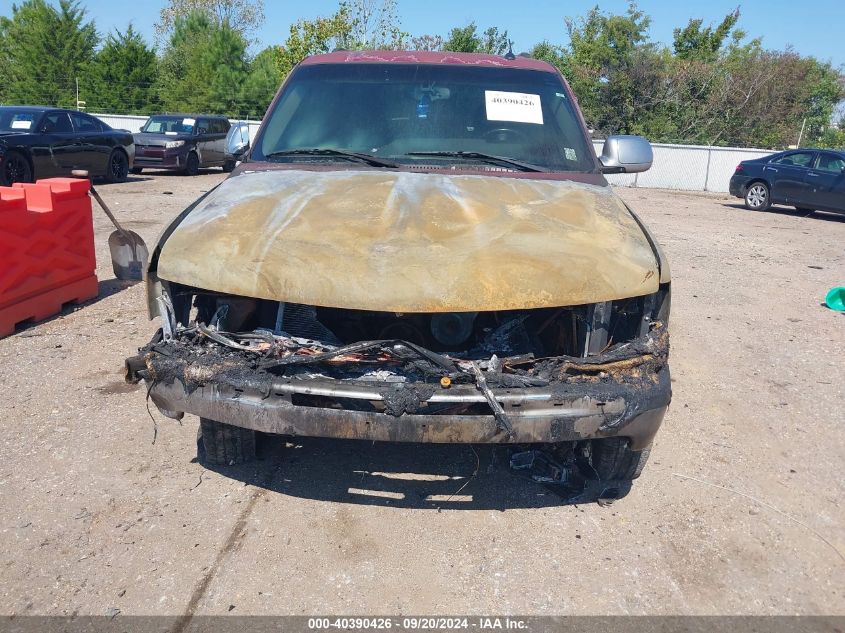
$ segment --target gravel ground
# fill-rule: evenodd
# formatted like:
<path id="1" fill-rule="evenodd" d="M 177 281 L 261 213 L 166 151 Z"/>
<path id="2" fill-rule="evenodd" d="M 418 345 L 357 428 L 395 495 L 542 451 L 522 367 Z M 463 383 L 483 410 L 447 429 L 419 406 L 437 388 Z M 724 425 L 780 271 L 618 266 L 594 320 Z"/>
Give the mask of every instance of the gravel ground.
<path id="1" fill-rule="evenodd" d="M 122 362 L 155 331 L 145 315 L 143 287 L 114 281 L 105 242 L 111 227 L 101 213 L 95 212 L 101 297 L 0 341 L 2 437 L 0 444 L 0 591 L 3 614 L 310 614 L 314 613 L 719 614 L 845 614 L 845 479 L 842 475 L 845 367 L 845 317 L 821 306 L 827 288 L 845 282 L 845 217 L 817 214 L 807 218 L 785 209 L 753 214 L 725 196 L 623 188 L 619 193 L 641 214 L 661 243 L 673 266 L 672 366 L 675 397 L 646 469 L 627 497 L 608 506 L 566 504 L 551 491 L 508 473 L 497 453 L 480 447 L 394 446 L 308 439 L 295 446 L 272 443 L 261 462 L 212 472 L 195 463 L 196 418 L 187 417 L 181 425 L 151 412 L 157 423 L 157 440 L 142 388 L 122 383 Z M 168 219 L 223 177 L 210 171 L 192 179 L 156 173 L 99 188 L 119 217 L 151 243 Z"/>

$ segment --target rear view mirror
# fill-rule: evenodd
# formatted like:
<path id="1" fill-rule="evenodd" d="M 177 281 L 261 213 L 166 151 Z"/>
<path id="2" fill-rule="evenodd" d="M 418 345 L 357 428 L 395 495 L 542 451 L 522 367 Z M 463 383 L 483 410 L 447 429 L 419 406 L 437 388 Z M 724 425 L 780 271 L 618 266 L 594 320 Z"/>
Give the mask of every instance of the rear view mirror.
<path id="1" fill-rule="evenodd" d="M 632 135 L 614 135 L 607 138 L 603 147 L 602 153 L 599 157 L 602 166 L 600 172 L 609 174 L 616 173 L 634 173 L 647 171 L 651 167 L 653 160 L 653 152 L 650 144 L 644 137 Z"/>

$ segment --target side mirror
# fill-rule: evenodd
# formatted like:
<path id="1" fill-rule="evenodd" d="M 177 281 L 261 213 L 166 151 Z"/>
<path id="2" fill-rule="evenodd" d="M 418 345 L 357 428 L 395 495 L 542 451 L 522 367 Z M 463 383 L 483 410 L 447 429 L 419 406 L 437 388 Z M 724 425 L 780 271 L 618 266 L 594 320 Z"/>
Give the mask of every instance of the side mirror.
<path id="1" fill-rule="evenodd" d="M 614 135 L 607 138 L 603 147 L 602 153 L 599 157 L 602 166 L 600 172 L 609 174 L 616 173 L 634 173 L 647 171 L 652 166 L 653 154 L 650 143 L 644 137 L 632 135 Z"/>

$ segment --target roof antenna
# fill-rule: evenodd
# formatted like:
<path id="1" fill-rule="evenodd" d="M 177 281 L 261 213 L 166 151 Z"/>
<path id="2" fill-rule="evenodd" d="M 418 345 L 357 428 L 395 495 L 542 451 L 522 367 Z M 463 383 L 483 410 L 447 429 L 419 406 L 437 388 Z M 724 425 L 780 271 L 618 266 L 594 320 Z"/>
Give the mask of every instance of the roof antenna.
<path id="1" fill-rule="evenodd" d="M 508 39 L 508 43 L 509 47 L 508 51 L 504 56 L 505 59 L 511 61 L 515 60 L 516 58 L 512 48 L 513 46 L 513 41 Z"/>

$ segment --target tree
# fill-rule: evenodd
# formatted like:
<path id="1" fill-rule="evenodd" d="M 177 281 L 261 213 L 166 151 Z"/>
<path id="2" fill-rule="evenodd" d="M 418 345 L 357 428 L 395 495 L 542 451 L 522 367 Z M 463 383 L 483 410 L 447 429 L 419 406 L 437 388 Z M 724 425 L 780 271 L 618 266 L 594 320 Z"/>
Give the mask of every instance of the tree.
<path id="1" fill-rule="evenodd" d="M 588 121 L 600 134 L 629 133 L 632 129 L 633 122 L 638 113 L 634 106 L 637 100 L 639 87 L 632 79 L 632 70 L 636 67 L 641 70 L 645 68 L 644 59 L 654 55 L 654 47 L 648 43 L 648 29 L 650 25 L 650 18 L 639 10 L 635 4 L 631 3 L 625 15 L 605 14 L 595 7 L 580 19 L 566 18 L 566 24 L 570 42 L 565 52 L 571 69 L 570 82 Z"/>
<path id="2" fill-rule="evenodd" d="M 726 16 L 715 30 L 710 26 L 702 29 L 702 19 L 690 19 L 687 26 L 683 29 L 678 28 L 674 29 L 674 41 L 673 45 L 675 56 L 681 59 L 693 59 L 703 61 L 715 61 L 727 38 L 733 33 L 734 41 L 739 41 L 745 37 L 745 32 L 735 29 L 740 16 L 740 11 L 739 7 Z"/>
<path id="3" fill-rule="evenodd" d="M 249 73 L 244 82 L 241 92 L 241 105 L 239 115 L 257 118 L 262 118 L 283 79 L 278 66 L 278 48 L 268 47 L 256 55 L 249 65 Z"/>
<path id="4" fill-rule="evenodd" d="M 344 48 L 353 49 L 398 49 L 403 47 L 408 34 L 402 31 L 398 16 L 396 0 L 342 0 L 340 4 L 341 13 L 346 16 L 349 23 L 349 33 L 342 41 Z"/>
<path id="5" fill-rule="evenodd" d="M 477 34 L 477 28 L 476 23 L 472 22 L 463 27 L 456 27 L 451 30 L 447 39 L 443 44 L 443 50 L 455 52 L 466 52 L 471 53 L 478 52 L 481 45 L 481 40 Z"/>
<path id="6" fill-rule="evenodd" d="M 434 35 L 426 34 L 420 36 L 412 37 L 410 41 L 412 50 L 421 51 L 437 51 L 442 49 L 444 42 L 443 37 L 439 35 Z"/>
<path id="7" fill-rule="evenodd" d="M 278 57 L 278 65 L 281 76 L 285 77 L 301 60 L 310 55 L 330 52 L 339 46 L 341 42 L 348 41 L 351 36 L 352 29 L 348 14 L 345 8 L 341 6 L 340 10 L 331 17 L 320 17 L 313 20 L 301 20 L 291 26 L 289 35 L 285 42 L 280 49 Z"/>
<path id="8" fill-rule="evenodd" d="M 221 28 L 225 23 L 245 39 L 264 23 L 264 0 L 169 0 L 168 5 L 161 9 L 159 20 L 155 25 L 156 39 L 160 42 L 166 41 L 172 34 L 178 21 L 186 19 L 192 13 L 200 13 L 206 16 L 211 24 Z"/>
<path id="9" fill-rule="evenodd" d="M 443 50 L 456 52 L 483 53 L 497 55 L 504 55 L 510 47 L 507 30 L 501 31 L 496 27 L 489 27 L 479 36 L 477 26 L 473 21 L 468 24 L 463 27 L 456 27 L 451 30 L 447 39 L 443 44 Z"/>
<path id="10" fill-rule="evenodd" d="M 195 12 L 184 18 L 178 18 L 168 45 L 161 58 L 159 77 L 160 94 L 164 108 L 169 111 L 209 111 L 217 113 L 237 114 L 241 105 L 241 91 L 247 72 L 245 54 L 247 43 L 243 36 L 224 21 L 221 25 L 213 24 L 205 13 Z"/>
<path id="11" fill-rule="evenodd" d="M 158 61 L 154 50 L 147 45 L 141 36 L 130 24 L 124 33 L 116 32 L 108 35 L 102 48 L 97 52 L 84 77 L 80 82 L 80 98 L 86 102 L 88 111 L 107 112 L 133 114 L 148 114 L 158 108 L 158 96 L 155 89 L 158 66 Z"/>
<path id="12" fill-rule="evenodd" d="M 490 27 L 484 31 L 481 37 L 481 41 L 478 52 L 494 55 L 504 55 L 510 48 L 510 43 L 507 30 L 500 32 L 497 27 Z"/>
<path id="13" fill-rule="evenodd" d="M 75 81 L 92 59 L 98 38 L 94 23 L 85 21 L 86 12 L 73 0 L 60 0 L 57 8 L 43 0 L 26 0 L 20 5 L 12 5 L 12 18 L 0 17 L 0 38 L 2 45 L 0 52 L 0 65 L 3 69 L 3 98 L 9 102 L 28 103 L 75 107 Z"/>

